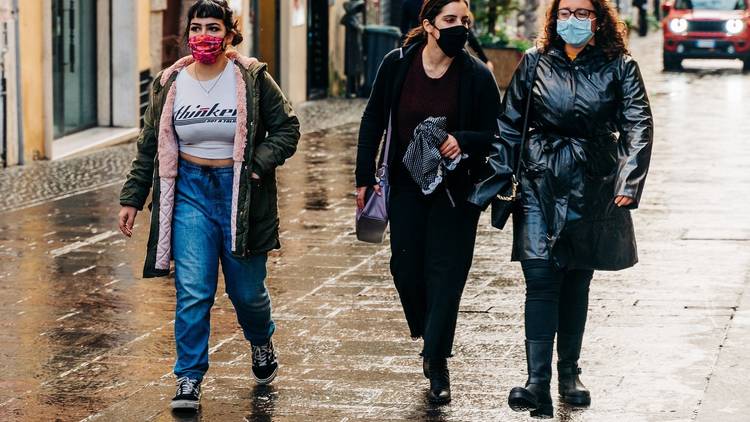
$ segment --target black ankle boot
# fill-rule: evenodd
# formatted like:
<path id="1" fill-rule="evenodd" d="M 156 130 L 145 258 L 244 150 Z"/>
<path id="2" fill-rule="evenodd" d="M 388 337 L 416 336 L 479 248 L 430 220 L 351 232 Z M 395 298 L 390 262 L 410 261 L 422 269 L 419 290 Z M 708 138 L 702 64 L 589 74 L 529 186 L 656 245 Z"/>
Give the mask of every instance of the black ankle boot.
<path id="1" fill-rule="evenodd" d="M 526 340 L 526 349 L 528 377 L 525 387 L 516 387 L 511 390 L 507 402 L 513 411 L 530 411 L 531 416 L 537 418 L 553 418 L 553 407 L 550 393 L 551 369 L 553 341 L 540 341 Z"/>
<path id="2" fill-rule="evenodd" d="M 425 377 L 425 378 L 429 379 L 430 378 L 429 373 L 429 362 L 428 358 L 424 357 L 423 360 L 423 373 Z"/>
<path id="3" fill-rule="evenodd" d="M 581 370 L 578 366 L 583 334 L 576 335 L 558 334 L 557 340 L 558 360 L 557 366 L 558 376 L 558 386 L 559 394 L 563 402 L 576 406 L 589 406 L 591 403 L 590 393 L 583 384 L 580 379 Z"/>
<path id="4" fill-rule="evenodd" d="M 425 375 L 430 381 L 430 389 L 428 397 L 431 402 L 438 404 L 444 404 L 451 401 L 450 380 L 446 358 L 425 358 L 423 368 Z"/>

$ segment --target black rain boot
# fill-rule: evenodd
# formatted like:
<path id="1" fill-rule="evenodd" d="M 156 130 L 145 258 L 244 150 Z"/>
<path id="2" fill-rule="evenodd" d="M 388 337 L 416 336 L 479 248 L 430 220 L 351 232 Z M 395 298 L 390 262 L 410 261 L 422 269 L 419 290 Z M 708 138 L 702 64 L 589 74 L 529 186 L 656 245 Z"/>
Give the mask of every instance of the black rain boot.
<path id="1" fill-rule="evenodd" d="M 512 410 L 519 412 L 529 410 L 532 417 L 545 419 L 553 417 L 553 407 L 550 392 L 552 354 L 554 342 L 550 341 L 540 341 L 526 340 L 526 349 L 528 377 L 525 387 L 516 387 L 511 390 L 508 399 L 508 403 Z"/>
<path id="2" fill-rule="evenodd" d="M 559 394 L 563 402 L 575 406 L 589 406 L 591 403 L 590 393 L 581 381 L 579 376 L 582 372 L 578 365 L 582 343 L 583 333 L 576 335 L 558 334 L 557 341 L 558 360 L 557 365 Z"/>
<path id="3" fill-rule="evenodd" d="M 430 379 L 430 390 L 428 396 L 430 402 L 438 404 L 444 404 L 451 401 L 450 380 L 446 358 L 426 358 L 423 367 L 426 376 Z"/>

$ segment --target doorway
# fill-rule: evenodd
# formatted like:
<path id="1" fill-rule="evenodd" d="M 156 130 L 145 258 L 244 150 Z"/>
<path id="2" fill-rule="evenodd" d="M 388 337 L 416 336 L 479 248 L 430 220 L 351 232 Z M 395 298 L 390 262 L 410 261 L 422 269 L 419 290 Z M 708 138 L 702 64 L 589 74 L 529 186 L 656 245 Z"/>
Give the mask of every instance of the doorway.
<path id="1" fill-rule="evenodd" d="M 181 0 L 168 0 L 166 9 L 163 15 L 162 28 L 162 58 L 161 69 L 169 67 L 181 57 L 181 29 L 182 4 Z"/>
<path id="2" fill-rule="evenodd" d="M 308 4 L 309 6 L 307 42 L 308 42 L 307 55 L 307 95 L 308 99 L 318 99 L 327 97 L 329 74 L 328 76 L 329 30 L 329 4 L 328 0 L 310 0 Z"/>
<path id="3" fill-rule="evenodd" d="M 280 43 L 280 5 L 279 0 L 259 0 L 255 2 L 256 12 L 254 15 L 258 17 L 258 24 L 254 26 L 255 34 L 254 39 L 258 46 L 254 50 L 258 52 L 259 59 L 263 62 L 267 63 L 269 74 L 278 82 L 280 75 L 279 63 L 280 53 L 279 49 Z"/>
<path id="4" fill-rule="evenodd" d="M 96 42 L 97 38 L 96 17 L 96 0 L 52 0 L 52 44 L 53 48 L 52 65 L 53 87 L 53 137 L 56 139 L 97 125 L 97 59 Z"/>

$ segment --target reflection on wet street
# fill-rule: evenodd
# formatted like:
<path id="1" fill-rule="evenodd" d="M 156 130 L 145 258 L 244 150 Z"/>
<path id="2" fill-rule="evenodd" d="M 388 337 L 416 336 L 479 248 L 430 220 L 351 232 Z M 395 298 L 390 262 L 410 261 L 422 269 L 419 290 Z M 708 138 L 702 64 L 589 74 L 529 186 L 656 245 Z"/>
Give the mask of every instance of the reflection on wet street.
<path id="1" fill-rule="evenodd" d="M 519 265 L 509 262 L 511 233 L 492 230 L 483 216 L 472 273 L 464 295 L 451 370 L 454 398 L 452 404 L 436 408 L 425 401 L 427 382 L 421 374 L 420 345 L 411 341 L 388 269 L 389 246 L 358 243 L 353 236 L 353 174 L 357 125 L 350 124 L 304 135 L 297 155 L 278 172 L 283 249 L 270 255 L 268 282 L 278 329 L 275 339 L 282 367 L 272 386 L 255 386 L 250 370 L 250 350 L 240 331 L 231 304 L 221 288 L 212 314 L 211 367 L 203 386 L 202 412 L 196 415 L 171 413 L 168 408 L 172 393 L 174 279 L 140 279 L 147 234 L 147 212 L 139 213 L 134 239 L 124 240 L 115 227 L 119 186 L 110 186 L 0 215 L 0 420 L 155 420 L 159 421 L 400 420 L 523 421 L 527 415 L 511 413 L 505 401 L 508 389 L 526 380 L 523 341 L 523 286 Z M 605 421 L 741 420 L 716 417 L 732 384 L 723 384 L 734 363 L 721 355 L 732 348 L 733 318 L 747 303 L 750 227 L 747 210 L 750 205 L 750 137 L 750 75 L 743 75 L 736 63 L 686 61 L 684 73 L 662 73 L 659 36 L 633 40 L 632 48 L 647 82 L 657 124 L 654 158 L 641 209 L 635 213 L 641 263 L 630 271 L 596 274 L 592 285 L 591 312 L 582 354 L 583 380 L 592 391 L 593 405 L 588 410 L 556 406 L 556 421 Z"/>

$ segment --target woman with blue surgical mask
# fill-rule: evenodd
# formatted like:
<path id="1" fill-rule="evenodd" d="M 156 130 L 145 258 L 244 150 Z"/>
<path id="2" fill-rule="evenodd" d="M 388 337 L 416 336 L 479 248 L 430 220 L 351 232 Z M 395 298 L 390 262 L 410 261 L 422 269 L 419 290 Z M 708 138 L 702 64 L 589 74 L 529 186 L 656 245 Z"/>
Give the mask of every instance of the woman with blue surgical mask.
<path id="1" fill-rule="evenodd" d="M 553 343 L 557 341 L 557 372 L 560 400 L 571 405 L 588 406 L 592 397 L 580 380 L 579 360 L 588 308 L 589 286 L 595 270 L 619 270 L 633 266 L 638 260 L 630 211 L 639 205 L 650 160 L 653 132 L 652 116 L 646 91 L 638 66 L 627 50 L 623 36 L 625 28 L 608 0 L 553 0 L 548 9 L 544 30 L 537 47 L 528 51 L 517 69 L 501 105 L 500 132 L 495 148 L 508 153 L 491 155 L 489 160 L 510 161 L 494 163 L 497 168 L 515 166 L 520 156 L 518 171 L 520 197 L 513 211 L 513 245 L 512 260 L 521 262 L 526 284 L 525 317 L 525 347 L 528 375 L 525 385 L 511 389 L 507 402 L 514 411 L 527 411 L 537 417 L 553 417 L 551 392 Z"/>

